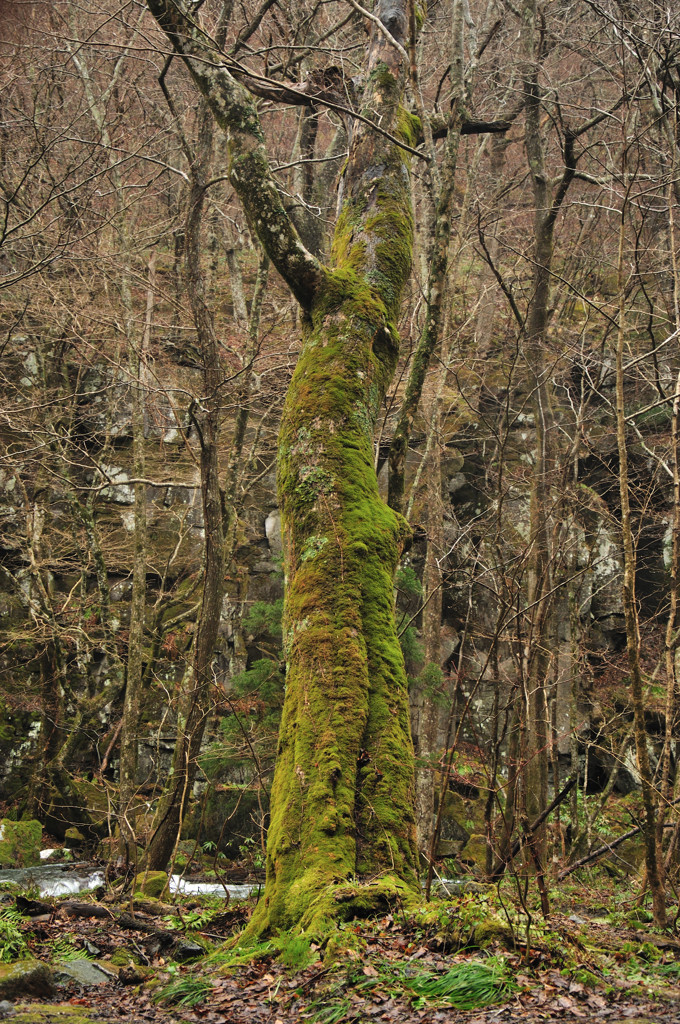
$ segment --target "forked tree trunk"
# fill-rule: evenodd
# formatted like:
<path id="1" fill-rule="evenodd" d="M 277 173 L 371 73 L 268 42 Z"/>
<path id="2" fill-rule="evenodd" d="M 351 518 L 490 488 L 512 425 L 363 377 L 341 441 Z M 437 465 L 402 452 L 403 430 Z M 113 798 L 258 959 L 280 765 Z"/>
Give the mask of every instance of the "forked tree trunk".
<path id="1" fill-rule="evenodd" d="M 355 130 L 345 173 L 344 202 L 335 230 L 331 266 L 325 268 L 304 248 L 285 210 L 269 168 L 256 110 L 249 93 L 231 76 L 228 63 L 177 0 L 148 0 L 149 6 L 184 61 L 228 137 L 231 180 L 266 250 L 302 306 L 304 346 L 286 399 L 279 442 L 279 494 L 283 520 L 286 593 L 284 632 L 287 679 L 268 838 L 266 890 L 251 927 L 253 931 L 320 924 L 325 918 L 376 903 L 386 895 L 418 888 L 413 796 L 413 762 L 409 728 L 406 674 L 394 623 L 393 574 L 408 531 L 404 520 L 380 499 L 373 459 L 373 433 L 376 419 L 397 363 L 398 339 L 395 327 L 401 295 L 411 267 L 412 223 L 409 159 L 404 149 L 362 122 Z M 412 121 L 401 105 L 405 75 L 403 41 L 408 23 L 405 0 L 382 1 L 378 12 L 393 41 L 376 32 L 370 47 L 362 113 L 393 136 L 413 145 Z M 348 885 L 356 880 L 381 880 L 372 886 Z"/>

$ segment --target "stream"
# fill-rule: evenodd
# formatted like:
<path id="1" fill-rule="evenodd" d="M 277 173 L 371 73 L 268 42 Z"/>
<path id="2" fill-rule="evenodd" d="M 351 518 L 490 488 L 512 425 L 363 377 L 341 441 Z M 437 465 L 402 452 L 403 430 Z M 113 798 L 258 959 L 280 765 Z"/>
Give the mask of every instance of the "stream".
<path id="1" fill-rule="evenodd" d="M 44 864 L 26 868 L 0 870 L 0 883 L 10 882 L 26 888 L 37 886 L 41 897 L 51 897 L 76 894 L 104 884 L 104 872 L 88 862 L 81 863 L 66 863 Z M 231 899 L 244 899 L 257 887 L 250 884 L 223 885 L 216 882 L 195 882 L 173 874 L 170 878 L 170 892 L 185 895 L 196 895 L 200 894 L 225 896 L 225 889 Z"/>

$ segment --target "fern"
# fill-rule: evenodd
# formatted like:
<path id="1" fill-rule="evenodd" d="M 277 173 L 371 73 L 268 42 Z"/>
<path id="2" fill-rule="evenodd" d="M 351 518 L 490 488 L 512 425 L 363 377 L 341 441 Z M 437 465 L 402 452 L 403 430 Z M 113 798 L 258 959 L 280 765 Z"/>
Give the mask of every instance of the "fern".
<path id="1" fill-rule="evenodd" d="M 24 938 L 19 928 L 22 918 L 21 914 L 13 908 L 3 908 L 0 912 L 0 962 L 7 963 L 20 959 L 27 955 L 28 949 Z"/>
<path id="2" fill-rule="evenodd" d="M 50 945 L 52 959 L 66 962 L 78 960 L 86 960 L 90 959 L 88 953 L 83 949 L 77 947 L 65 938 L 57 938 Z"/>

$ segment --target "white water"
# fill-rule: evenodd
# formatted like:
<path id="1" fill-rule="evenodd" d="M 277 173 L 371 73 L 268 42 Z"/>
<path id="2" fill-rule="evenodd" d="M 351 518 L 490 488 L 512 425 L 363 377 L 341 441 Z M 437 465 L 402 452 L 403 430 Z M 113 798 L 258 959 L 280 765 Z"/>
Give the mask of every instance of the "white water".
<path id="1" fill-rule="evenodd" d="M 76 894 L 104 884 L 104 875 L 101 870 L 92 868 L 85 864 L 78 865 L 66 864 L 50 864 L 21 869 L 12 869 L 0 870 L 0 882 L 12 882 L 25 887 L 37 886 L 41 896 L 50 897 Z M 225 886 L 216 882 L 191 882 L 178 875 L 171 875 L 169 884 L 170 892 L 185 895 L 210 894 L 224 897 L 228 894 L 231 899 L 245 899 L 256 886 L 242 884 Z"/>
<path id="2" fill-rule="evenodd" d="M 199 894 L 225 896 L 225 890 L 232 899 L 245 899 L 256 887 L 250 884 L 231 885 L 214 882 L 205 883 L 189 881 L 178 875 L 171 875 L 169 886 L 171 893 L 179 892 L 183 895 Z"/>
<path id="3" fill-rule="evenodd" d="M 0 871 L 0 882 L 11 882 L 27 888 L 37 886 L 41 896 L 59 896 L 73 894 L 104 884 L 104 875 L 100 870 L 96 870 L 86 864 L 77 865 L 69 864 L 46 864 L 33 867 L 18 869 L 6 869 Z"/>

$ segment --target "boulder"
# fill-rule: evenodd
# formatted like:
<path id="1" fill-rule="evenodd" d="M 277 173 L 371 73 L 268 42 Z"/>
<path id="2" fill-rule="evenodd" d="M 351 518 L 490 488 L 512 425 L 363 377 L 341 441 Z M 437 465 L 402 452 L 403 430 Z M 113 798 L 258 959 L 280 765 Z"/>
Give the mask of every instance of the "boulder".
<path id="1" fill-rule="evenodd" d="M 49 997 L 53 996 L 56 990 L 53 975 L 48 965 L 40 961 L 34 960 L 27 960 L 9 964 L 0 964 L 0 999 L 14 999 L 24 996 Z"/>
<path id="2" fill-rule="evenodd" d="M 55 980 L 61 984 L 68 983 L 74 980 L 79 986 L 90 987 L 108 983 L 117 976 L 114 972 L 105 970 L 97 964 L 83 958 L 60 962 L 55 968 Z"/>
<path id="3" fill-rule="evenodd" d="M 168 877 L 166 873 L 162 871 L 149 871 L 142 872 L 135 877 L 134 886 L 134 893 L 159 899 L 167 896 L 169 892 L 168 885 Z"/>
<path id="4" fill-rule="evenodd" d="M 40 822 L 34 820 L 24 821 L 14 821 L 3 818 L 0 822 L 0 866 L 4 867 L 15 868 L 34 866 L 40 864 L 40 847 L 42 835 L 42 827 Z"/>

